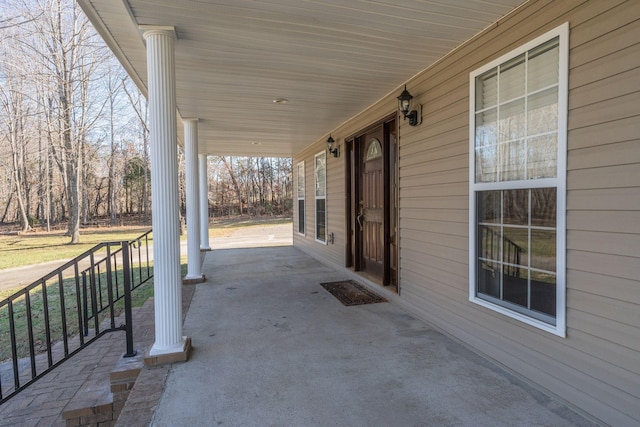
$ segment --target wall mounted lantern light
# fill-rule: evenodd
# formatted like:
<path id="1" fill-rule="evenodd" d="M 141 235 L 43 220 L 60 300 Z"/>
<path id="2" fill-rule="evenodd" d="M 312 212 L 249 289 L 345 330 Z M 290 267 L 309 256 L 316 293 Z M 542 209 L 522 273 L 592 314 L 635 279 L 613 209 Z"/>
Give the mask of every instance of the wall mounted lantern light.
<path id="1" fill-rule="evenodd" d="M 334 147 L 335 141 L 332 137 L 331 134 L 327 140 L 327 144 L 328 152 L 334 157 L 339 157 L 339 147 L 336 145 L 335 149 Z"/>
<path id="2" fill-rule="evenodd" d="M 422 117 L 421 110 L 421 106 L 419 103 L 412 111 L 412 103 L 413 97 L 408 91 L 405 84 L 403 92 L 397 97 L 398 101 L 398 106 L 399 110 L 403 115 L 405 119 L 409 119 L 409 123 L 411 126 L 415 126 L 421 123 Z"/>

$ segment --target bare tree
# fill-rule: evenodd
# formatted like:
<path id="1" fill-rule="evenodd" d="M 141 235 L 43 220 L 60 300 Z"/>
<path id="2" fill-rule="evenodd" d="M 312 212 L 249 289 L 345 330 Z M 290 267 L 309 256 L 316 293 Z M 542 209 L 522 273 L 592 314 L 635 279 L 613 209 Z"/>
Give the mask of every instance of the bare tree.
<path id="1" fill-rule="evenodd" d="M 127 157 L 142 157 L 143 167 L 148 173 L 148 131 L 144 123 L 146 116 L 146 103 L 115 60 L 105 60 L 108 50 L 82 14 L 74 0 L 4 0 L 0 5 L 0 85 L 4 91 L 1 121 L 12 120 L 0 129 L 0 166 L 0 202 L 4 208 L 3 220 L 27 222 L 36 217 L 49 228 L 52 223 L 67 220 L 67 230 L 72 242 L 78 242 L 80 221 L 89 222 L 93 216 L 108 214 L 113 218 L 123 206 L 122 180 Z M 145 216 L 149 214 L 149 184 L 147 179 L 143 187 L 144 196 L 140 198 Z M 125 153 L 122 149 L 122 141 L 130 141 L 134 151 Z M 11 78 L 12 89 L 6 84 Z"/>
<path id="2" fill-rule="evenodd" d="M 97 67 L 105 49 L 101 43 L 96 43 L 97 37 L 85 16 L 81 14 L 76 3 L 62 0 L 36 0 L 23 3 L 25 13 L 31 13 L 35 37 L 26 43 L 42 68 L 44 74 L 49 76 L 56 94 L 50 105 L 54 109 L 56 122 L 58 126 L 59 144 L 54 147 L 53 154 L 61 170 L 65 186 L 66 200 L 68 211 L 68 226 L 67 233 L 71 238 L 70 243 L 78 243 L 80 239 L 81 196 L 84 146 L 89 128 L 96 119 L 89 116 L 96 113 L 89 104 L 91 84 L 90 78 Z"/>
<path id="3" fill-rule="evenodd" d="M 25 145 L 26 143 L 24 132 L 24 117 L 26 113 L 24 106 L 24 96 L 19 87 L 8 87 L 7 83 L 16 81 L 14 78 L 5 79 L 5 86 L 0 88 L 0 105 L 2 108 L 2 115 L 6 132 L 6 139 L 10 146 L 12 161 L 12 182 L 15 187 L 15 193 L 19 208 L 21 227 L 23 231 L 28 231 L 30 228 L 25 202 L 25 198 L 23 189 L 25 179 L 23 166 Z"/>
<path id="4" fill-rule="evenodd" d="M 26 163 L 26 154 L 28 139 L 26 125 L 26 120 L 29 114 L 29 107 L 26 93 L 27 79 L 18 59 L 21 54 L 16 48 L 14 43 L 3 43 L 1 51 L 3 59 L 1 76 L 3 83 L 0 87 L 0 107 L 3 114 L 0 114 L 5 132 L 4 138 L 8 144 L 11 157 L 11 180 L 18 206 L 21 229 L 26 232 L 30 229 L 27 200 L 29 187 Z M 15 34 L 7 35 L 10 41 Z"/>
<path id="5" fill-rule="evenodd" d="M 248 213 L 255 216 L 268 215 L 290 215 L 292 207 L 291 172 L 291 158 L 275 158 L 219 157 L 213 157 L 210 162 L 209 177 L 214 194 L 213 203 L 218 215 L 232 215 L 236 205 L 238 214 Z"/>
<path id="6" fill-rule="evenodd" d="M 48 228 L 64 220 L 72 243 L 78 242 L 81 223 L 92 223 L 96 217 L 106 216 L 112 226 L 129 213 L 147 221 L 150 215 L 149 136 L 146 101 L 115 60 L 106 57 L 108 50 L 82 14 L 74 0 L 3 0 L 0 4 L 0 85 L 0 203 L 3 221 L 19 222 L 24 231 L 36 217 Z M 218 215 L 291 215 L 291 159 L 232 157 L 210 157 L 210 200 Z"/>
<path id="7" fill-rule="evenodd" d="M 225 167 L 230 178 L 235 191 L 239 208 L 239 214 L 242 215 L 243 213 L 243 204 L 244 200 L 242 192 L 234 171 L 234 159 L 232 156 L 228 162 L 224 156 L 220 157 L 222 162 Z"/>
<path id="8" fill-rule="evenodd" d="M 138 130 L 138 136 L 142 141 L 142 158 L 144 166 L 144 179 L 142 189 L 142 199 L 143 217 L 146 222 L 150 219 L 149 215 L 151 210 L 150 189 L 150 175 L 149 136 L 149 129 L 147 125 L 148 107 L 147 101 L 137 89 L 130 87 L 132 83 L 130 79 L 122 79 L 122 87 L 129 101 L 129 104 L 135 114 L 136 120 L 135 124 L 130 126 Z"/>
<path id="9" fill-rule="evenodd" d="M 123 87 L 124 83 L 122 77 L 118 75 L 114 66 L 108 70 L 106 77 L 106 86 L 108 97 L 109 125 L 109 142 L 110 149 L 108 161 L 108 205 L 107 209 L 111 224 L 115 225 L 117 221 L 116 194 L 116 161 L 117 151 L 115 127 L 117 110 L 117 99 L 118 93 Z"/>

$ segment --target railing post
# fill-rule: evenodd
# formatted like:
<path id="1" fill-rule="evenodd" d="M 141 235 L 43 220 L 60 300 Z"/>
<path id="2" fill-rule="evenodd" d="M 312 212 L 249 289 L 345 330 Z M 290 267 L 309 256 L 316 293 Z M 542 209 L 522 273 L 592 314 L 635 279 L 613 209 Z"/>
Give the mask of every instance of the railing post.
<path id="1" fill-rule="evenodd" d="M 132 312 L 131 289 L 131 270 L 129 248 L 129 241 L 122 241 L 122 261 L 123 265 L 124 287 L 125 322 L 126 344 L 126 352 L 124 357 L 134 357 L 137 353 L 133 348 L 133 329 Z"/>
<path id="2" fill-rule="evenodd" d="M 87 276 L 86 271 L 82 271 L 82 279 L 83 301 L 83 319 L 84 337 L 88 336 L 89 332 L 89 297 L 88 293 L 89 291 L 87 287 Z"/>

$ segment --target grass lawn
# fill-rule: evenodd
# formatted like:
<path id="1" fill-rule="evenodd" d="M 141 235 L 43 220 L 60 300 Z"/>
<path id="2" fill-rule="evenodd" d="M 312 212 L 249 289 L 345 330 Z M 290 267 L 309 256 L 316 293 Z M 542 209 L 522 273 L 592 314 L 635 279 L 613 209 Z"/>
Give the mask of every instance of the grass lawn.
<path id="1" fill-rule="evenodd" d="M 83 230 L 81 237 L 81 244 L 73 245 L 68 244 L 69 239 L 63 232 L 45 233 L 47 232 L 0 236 L 0 269 L 31 265 L 51 261 L 73 258 L 100 243 L 110 241 L 114 242 L 132 239 L 148 231 L 149 227 L 121 227 L 106 229 Z M 77 302 L 74 278 L 65 278 L 61 285 L 53 279 L 47 283 L 48 307 L 44 307 L 43 291 L 41 287 L 30 292 L 30 308 L 32 315 L 36 352 L 43 350 L 46 342 L 44 322 L 45 314 L 49 317 L 51 342 L 62 340 L 62 312 L 60 300 L 60 288 L 64 295 L 65 314 L 69 328 L 66 335 L 73 336 L 79 334 L 77 318 Z M 216 220 L 210 226 L 209 234 L 212 239 L 231 236 L 239 230 L 268 226 L 287 225 L 292 223 L 291 218 L 259 220 L 243 218 Z M 19 358 L 28 352 L 28 336 L 25 340 L 27 328 L 26 320 L 27 308 L 25 296 L 14 300 L 13 308 L 16 332 L 19 337 Z M 9 317 L 8 306 L 0 307 L 0 361 L 11 357 L 11 347 L 9 333 Z M 134 307 L 141 306 L 149 297 L 153 296 L 153 278 L 132 292 L 132 302 Z M 0 302 L 15 293 L 18 289 L 0 290 Z M 182 277 L 187 273 L 186 257 L 181 257 Z M 115 306 L 121 310 L 123 306 L 122 300 Z M 185 240 L 187 235 L 183 235 L 180 239 Z"/>
<path id="2" fill-rule="evenodd" d="M 7 235 L 0 235 L 0 270 L 52 261 L 74 258 L 85 251 L 102 242 L 130 240 L 148 231 L 151 227 L 120 227 L 105 229 L 92 229 L 85 231 L 81 231 L 81 244 L 69 245 L 69 236 L 64 236 L 64 232 L 43 232 Z"/>
<path id="3" fill-rule="evenodd" d="M 232 236 L 237 231 L 241 229 L 256 228 L 272 225 L 292 225 L 292 218 L 286 218 L 255 219 L 242 217 L 241 218 L 219 219 L 215 219 L 213 223 L 209 227 L 209 234 L 210 238 L 227 237 Z M 187 236 L 183 236 L 184 239 Z"/>
<path id="4" fill-rule="evenodd" d="M 152 227 L 119 227 L 81 230 L 81 244 L 69 245 L 69 237 L 64 235 L 63 231 L 49 233 L 45 232 L 5 235 L 0 235 L 0 270 L 60 260 L 73 258 L 101 242 L 131 240 L 147 231 Z M 244 217 L 225 219 L 215 219 L 209 228 L 209 234 L 212 239 L 232 236 L 238 229 L 255 228 L 269 225 L 292 224 L 291 218 L 256 219 Z M 186 240 L 186 232 L 181 236 L 181 240 Z"/>

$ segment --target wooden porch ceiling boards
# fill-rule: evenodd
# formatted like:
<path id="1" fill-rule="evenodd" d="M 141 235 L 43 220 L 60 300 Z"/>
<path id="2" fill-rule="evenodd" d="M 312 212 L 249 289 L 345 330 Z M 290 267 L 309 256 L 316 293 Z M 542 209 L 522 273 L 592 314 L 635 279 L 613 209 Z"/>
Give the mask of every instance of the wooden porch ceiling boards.
<path id="1" fill-rule="evenodd" d="M 290 156 L 329 133 L 342 123 L 393 91 L 397 91 L 404 82 L 521 4 L 522 0 L 232 0 L 77 0 L 100 33 L 143 91 L 146 85 L 146 53 L 138 25 L 175 26 L 178 37 L 176 48 L 177 102 L 180 116 L 199 118 L 200 151 L 215 155 L 251 155 Z M 288 104 L 274 104 L 276 98 L 288 98 Z"/>

